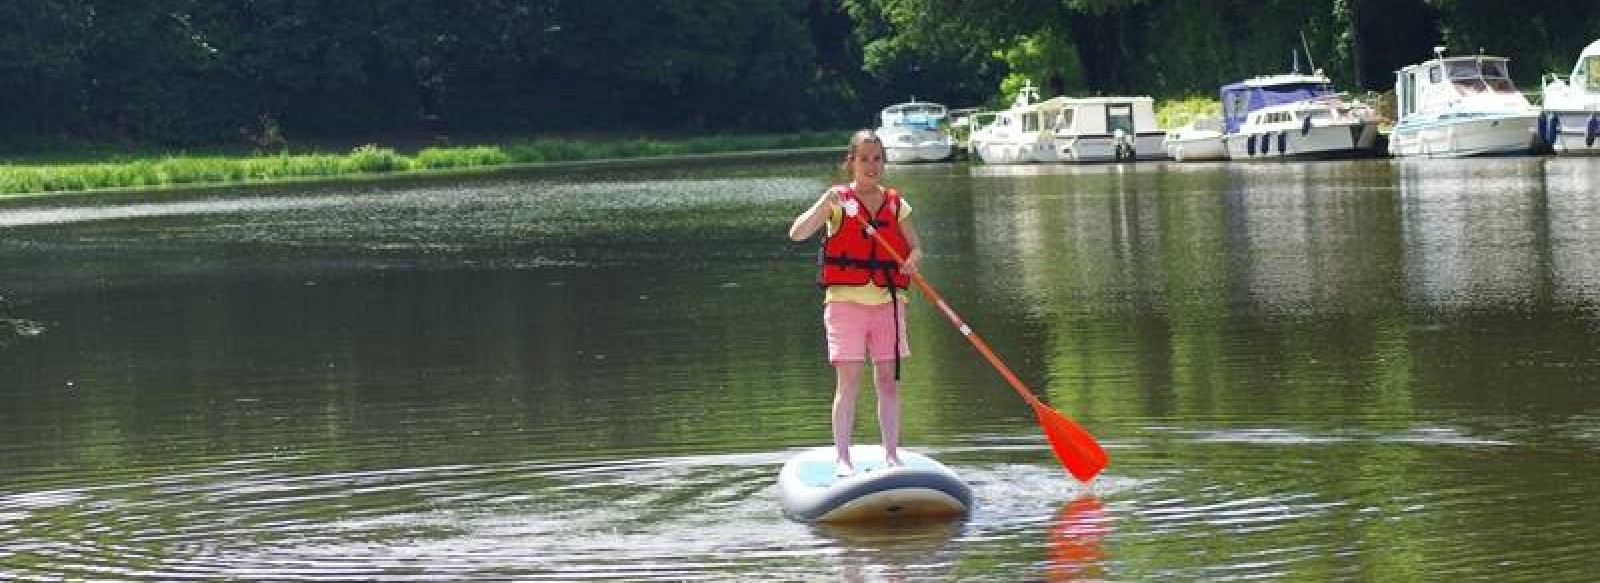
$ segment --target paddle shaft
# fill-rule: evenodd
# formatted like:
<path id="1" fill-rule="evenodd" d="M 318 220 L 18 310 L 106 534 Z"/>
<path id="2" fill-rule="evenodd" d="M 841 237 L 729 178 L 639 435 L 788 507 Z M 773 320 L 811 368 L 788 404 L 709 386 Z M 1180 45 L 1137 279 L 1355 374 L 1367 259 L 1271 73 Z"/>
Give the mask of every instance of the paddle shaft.
<path id="1" fill-rule="evenodd" d="M 918 271 L 909 274 L 913 282 L 935 305 L 940 311 L 972 345 L 1001 375 L 1016 392 L 1032 405 L 1036 407 L 1045 406 L 998 356 L 990 347 L 949 305 L 931 284 Z M 886 250 L 901 265 L 906 262 L 905 258 L 884 239 L 877 229 L 858 214 L 855 217 L 880 246 Z"/>

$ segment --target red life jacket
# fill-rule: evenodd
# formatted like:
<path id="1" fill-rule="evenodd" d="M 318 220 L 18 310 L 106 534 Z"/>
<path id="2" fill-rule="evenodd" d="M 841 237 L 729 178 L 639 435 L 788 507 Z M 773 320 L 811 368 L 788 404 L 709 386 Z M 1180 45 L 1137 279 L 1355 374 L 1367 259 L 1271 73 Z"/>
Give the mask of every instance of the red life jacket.
<path id="1" fill-rule="evenodd" d="M 881 287 L 908 288 L 911 277 L 901 272 L 894 255 L 884 250 L 866 230 L 859 219 L 846 213 L 834 233 L 824 240 L 820 258 L 819 285 L 863 285 L 870 282 Z M 903 258 L 910 253 L 910 246 L 899 226 L 901 200 L 896 189 L 885 189 L 883 203 L 878 209 L 868 209 L 850 186 L 839 186 L 840 201 L 847 212 L 854 205 Z"/>

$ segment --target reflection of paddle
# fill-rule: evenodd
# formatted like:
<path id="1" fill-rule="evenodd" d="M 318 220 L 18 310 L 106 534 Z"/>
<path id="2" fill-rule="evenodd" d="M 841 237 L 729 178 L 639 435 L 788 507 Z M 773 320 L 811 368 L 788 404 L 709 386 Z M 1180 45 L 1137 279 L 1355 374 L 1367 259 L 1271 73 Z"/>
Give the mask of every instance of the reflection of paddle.
<path id="1" fill-rule="evenodd" d="M 920 273 L 910 273 L 912 281 L 963 335 L 1032 407 L 1059 461 L 1078 480 L 1086 482 L 1093 479 L 1108 463 L 1108 456 L 1092 436 L 1069 418 L 1040 401 L 993 351 L 982 338 L 965 323 Z M 904 264 L 905 260 L 866 219 L 861 212 L 852 214 L 881 247 L 887 250 L 897 262 Z"/>
<path id="2" fill-rule="evenodd" d="M 1058 512 L 1050 532 L 1050 564 L 1047 568 L 1048 581 L 1099 580 L 1103 578 L 1096 567 L 1106 557 L 1100 546 L 1100 541 L 1110 530 L 1110 519 L 1100 501 L 1092 495 L 1073 499 Z"/>

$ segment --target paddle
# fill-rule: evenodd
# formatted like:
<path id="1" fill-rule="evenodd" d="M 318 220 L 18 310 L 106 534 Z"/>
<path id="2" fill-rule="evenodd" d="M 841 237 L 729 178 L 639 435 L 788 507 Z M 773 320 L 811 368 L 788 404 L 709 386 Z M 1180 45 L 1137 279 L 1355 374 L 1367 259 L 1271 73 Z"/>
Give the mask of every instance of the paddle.
<path id="1" fill-rule="evenodd" d="M 1085 430 L 1063 414 L 1053 409 L 1038 399 L 975 331 L 973 331 L 919 272 L 909 274 L 914 283 L 1010 385 L 1032 407 L 1058 461 L 1079 481 L 1086 482 L 1092 479 L 1108 465 L 1108 457 L 1096 440 Z M 851 214 L 882 248 L 887 250 L 896 261 L 903 264 L 905 260 L 860 213 Z"/>

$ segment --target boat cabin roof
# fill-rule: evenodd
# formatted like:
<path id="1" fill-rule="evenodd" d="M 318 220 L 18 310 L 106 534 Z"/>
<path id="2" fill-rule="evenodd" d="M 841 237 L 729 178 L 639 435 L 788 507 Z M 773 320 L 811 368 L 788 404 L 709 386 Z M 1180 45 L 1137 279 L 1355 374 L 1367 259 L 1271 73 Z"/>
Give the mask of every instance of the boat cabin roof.
<path id="1" fill-rule="evenodd" d="M 1468 71 L 1472 67 L 1480 68 L 1485 70 L 1498 69 L 1500 76 L 1506 76 L 1504 72 L 1509 59 L 1504 57 L 1485 55 L 1473 55 L 1469 56 L 1446 57 L 1431 60 L 1401 68 L 1402 72 L 1410 71 L 1414 72 L 1432 66 L 1443 64 L 1451 70 L 1452 78 L 1460 78 L 1455 75 Z M 1495 62 L 1498 66 L 1482 67 L 1478 63 L 1486 64 Z"/>
<path id="2" fill-rule="evenodd" d="M 1248 87 L 1294 86 L 1312 84 L 1331 85 L 1331 80 L 1319 71 L 1309 75 L 1296 73 L 1260 76 L 1238 82 L 1232 85 Z"/>

